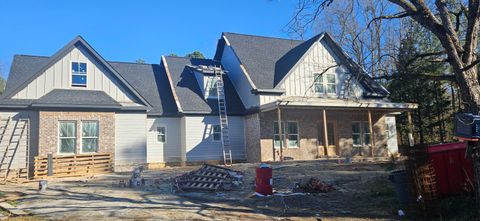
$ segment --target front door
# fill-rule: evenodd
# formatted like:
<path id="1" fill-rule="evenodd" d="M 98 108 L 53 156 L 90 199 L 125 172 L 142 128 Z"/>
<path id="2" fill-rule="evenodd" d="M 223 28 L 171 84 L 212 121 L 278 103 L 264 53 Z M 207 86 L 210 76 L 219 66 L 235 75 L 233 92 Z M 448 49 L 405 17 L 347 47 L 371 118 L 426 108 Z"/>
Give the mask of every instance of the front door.
<path id="1" fill-rule="evenodd" d="M 320 122 L 317 126 L 317 139 L 318 151 L 320 156 L 330 156 L 337 155 L 336 146 L 336 132 L 335 123 L 330 121 L 327 121 L 327 129 L 328 145 L 326 145 L 326 142 L 324 128 L 325 127 L 323 122 Z"/>

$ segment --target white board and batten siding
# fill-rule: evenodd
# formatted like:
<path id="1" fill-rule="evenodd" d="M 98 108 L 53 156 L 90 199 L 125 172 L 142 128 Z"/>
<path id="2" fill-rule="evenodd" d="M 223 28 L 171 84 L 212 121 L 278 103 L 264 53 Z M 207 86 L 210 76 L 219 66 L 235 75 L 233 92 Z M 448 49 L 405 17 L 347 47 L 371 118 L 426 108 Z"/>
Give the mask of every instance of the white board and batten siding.
<path id="1" fill-rule="evenodd" d="M 258 106 L 259 104 L 259 97 L 251 92 L 253 88 L 250 83 L 246 75 L 241 67 L 241 64 L 234 52 L 231 46 L 225 45 L 221 60 L 222 64 L 228 72 L 229 79 L 231 80 L 240 98 L 246 109 Z"/>
<path id="2" fill-rule="evenodd" d="M 112 73 L 105 68 L 91 56 L 83 46 L 79 46 L 73 48 L 73 49 L 44 72 L 31 82 L 23 89 L 13 96 L 13 98 L 20 99 L 37 99 L 55 89 L 75 89 L 96 90 L 100 90 L 106 93 L 119 103 L 135 103 L 134 96 L 128 93 L 114 77 Z M 87 87 L 75 87 L 71 86 L 71 62 L 85 62 L 87 65 Z"/>
<path id="3" fill-rule="evenodd" d="M 316 97 L 337 98 L 341 98 L 345 95 L 347 97 L 360 97 L 362 93 L 362 89 L 353 78 L 349 87 L 352 92 L 345 93 L 345 82 L 350 76 L 347 70 L 344 66 L 337 66 L 340 61 L 329 48 L 327 44 L 323 41 L 316 42 L 297 63 L 277 87 L 285 90 L 283 97 L 297 96 L 304 97 Z M 314 83 L 314 73 L 336 74 L 336 95 L 320 95 L 315 93 L 313 85 Z M 260 100 L 260 105 L 272 102 L 279 98 L 279 96 L 261 95 Z"/>
<path id="4" fill-rule="evenodd" d="M 219 125 L 220 120 L 218 116 L 186 116 L 184 119 L 185 134 L 184 135 L 187 161 L 221 160 L 223 160 L 222 141 L 213 141 L 213 125 Z M 231 151 L 232 149 L 233 160 L 243 160 L 246 158 L 245 153 L 244 126 L 244 121 L 243 117 L 235 116 L 228 116 L 229 126 L 229 132 Z"/>
<path id="5" fill-rule="evenodd" d="M 146 135 L 147 119 L 145 113 L 115 113 L 115 166 L 132 165 L 138 165 L 145 164 L 147 160 L 147 146 L 146 142 L 147 138 Z"/>
<path id="6" fill-rule="evenodd" d="M 181 118 L 174 118 L 161 117 L 157 118 L 147 118 L 147 163 L 179 162 L 183 159 L 182 154 L 182 149 L 181 151 L 182 144 L 181 140 L 183 131 L 181 129 Z M 157 127 L 165 127 L 166 138 L 166 142 L 159 142 L 157 139 Z"/>

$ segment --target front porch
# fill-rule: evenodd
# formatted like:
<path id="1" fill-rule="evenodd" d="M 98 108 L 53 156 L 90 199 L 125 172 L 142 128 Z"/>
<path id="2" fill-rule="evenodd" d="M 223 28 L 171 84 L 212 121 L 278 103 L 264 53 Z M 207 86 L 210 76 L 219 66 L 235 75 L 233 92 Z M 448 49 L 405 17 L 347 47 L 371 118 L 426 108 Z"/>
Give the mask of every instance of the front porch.
<path id="1" fill-rule="evenodd" d="M 330 102 L 326 99 L 308 99 L 307 101 L 285 100 L 272 103 L 262 106 L 260 113 L 252 115 L 246 118 L 246 128 L 255 128 L 254 124 L 258 119 L 259 137 L 259 142 L 255 142 L 253 137 L 247 136 L 247 158 L 249 162 L 291 160 L 310 160 L 329 157 L 386 157 L 398 150 L 397 143 L 395 120 L 395 115 L 416 107 L 412 104 L 379 103 L 352 101 Z"/>

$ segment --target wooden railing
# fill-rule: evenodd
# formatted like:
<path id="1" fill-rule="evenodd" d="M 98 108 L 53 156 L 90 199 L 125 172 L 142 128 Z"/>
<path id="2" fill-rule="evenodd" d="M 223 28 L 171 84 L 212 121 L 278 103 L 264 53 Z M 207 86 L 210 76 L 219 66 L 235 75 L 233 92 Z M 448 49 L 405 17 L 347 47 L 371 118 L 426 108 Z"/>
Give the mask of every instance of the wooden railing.
<path id="1" fill-rule="evenodd" d="M 94 154 L 80 154 L 68 156 L 53 156 L 51 164 L 52 168 L 51 172 L 52 172 L 51 176 L 48 176 L 49 165 L 48 164 L 48 156 L 39 156 L 35 157 L 34 172 L 34 179 L 43 179 L 49 177 L 64 177 L 81 176 L 99 174 L 104 173 L 108 173 L 113 171 L 113 158 L 111 153 L 96 153 Z"/>

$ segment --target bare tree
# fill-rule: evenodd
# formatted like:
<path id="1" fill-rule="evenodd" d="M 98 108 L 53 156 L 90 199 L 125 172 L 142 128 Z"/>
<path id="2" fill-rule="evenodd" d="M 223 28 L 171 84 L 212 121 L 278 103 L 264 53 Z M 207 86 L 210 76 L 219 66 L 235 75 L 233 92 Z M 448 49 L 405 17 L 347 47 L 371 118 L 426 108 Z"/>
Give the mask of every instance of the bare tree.
<path id="1" fill-rule="evenodd" d="M 458 86 L 460 94 L 464 107 L 469 111 L 475 113 L 479 113 L 480 109 L 480 85 L 477 66 L 480 62 L 477 55 L 478 49 L 478 36 L 480 25 L 480 0 L 388 0 L 392 9 L 395 5 L 396 10 L 394 13 L 382 15 L 372 18 L 371 22 L 375 22 L 381 20 L 386 20 L 404 18 L 408 18 L 412 19 L 419 24 L 437 38 L 442 46 L 442 50 L 429 52 L 417 56 L 422 58 L 429 57 L 435 57 L 437 62 L 445 62 L 449 64 L 453 73 L 440 76 L 454 81 Z M 299 0 L 299 6 L 296 16 L 292 19 L 291 27 L 307 29 L 320 15 L 329 6 L 333 4 L 336 0 Z M 475 163 L 477 203 L 480 203 L 479 178 L 480 180 L 480 159 L 476 150 L 475 153 Z M 480 146 L 478 144 L 477 151 Z"/>

